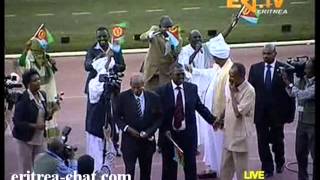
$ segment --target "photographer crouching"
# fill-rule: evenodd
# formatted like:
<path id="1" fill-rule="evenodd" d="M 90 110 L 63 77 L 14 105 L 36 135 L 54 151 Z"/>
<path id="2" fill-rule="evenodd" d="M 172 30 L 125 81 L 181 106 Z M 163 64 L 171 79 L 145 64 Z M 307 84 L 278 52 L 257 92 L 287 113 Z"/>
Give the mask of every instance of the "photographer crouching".
<path id="1" fill-rule="evenodd" d="M 295 145 L 296 155 L 298 166 L 298 180 L 308 180 L 308 171 L 307 173 L 308 166 L 308 156 L 310 151 L 313 161 L 313 165 L 315 160 L 315 97 L 315 59 L 311 58 L 305 62 L 298 62 L 304 66 L 304 76 L 296 77 L 294 84 L 290 82 L 287 77 L 287 73 L 283 70 L 282 75 L 283 80 L 287 86 L 287 91 L 289 95 L 296 98 L 298 102 L 298 123 L 296 133 L 296 141 Z M 313 168 L 313 179 L 315 179 L 315 168 Z M 295 69 L 297 69 L 295 65 Z"/>
<path id="2" fill-rule="evenodd" d="M 60 177 L 67 177 L 65 176 L 74 174 L 74 171 L 77 171 L 77 161 L 74 157 L 76 149 L 74 148 L 67 148 L 67 146 L 58 138 L 52 138 L 48 140 L 47 151 L 40 154 L 36 157 L 34 164 L 34 173 L 37 174 L 50 175 L 52 178 L 54 174 Z"/>

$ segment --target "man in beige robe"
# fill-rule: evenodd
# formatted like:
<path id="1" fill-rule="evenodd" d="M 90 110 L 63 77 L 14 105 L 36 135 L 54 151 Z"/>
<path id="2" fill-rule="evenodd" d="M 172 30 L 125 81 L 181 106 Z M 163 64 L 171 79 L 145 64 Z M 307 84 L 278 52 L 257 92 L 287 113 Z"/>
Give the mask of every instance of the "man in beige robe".
<path id="1" fill-rule="evenodd" d="M 173 26 L 173 22 L 169 16 L 163 16 L 160 20 L 160 26 L 153 26 L 145 33 L 141 34 L 140 39 L 144 41 L 149 41 L 149 49 L 146 58 L 144 62 L 143 72 L 145 76 L 145 90 L 154 90 L 158 87 L 167 83 L 170 82 L 169 67 L 175 62 L 178 55 L 180 51 L 182 44 L 182 39 L 183 38 L 179 37 L 179 44 L 177 48 L 173 48 L 168 38 L 167 31 Z"/>
<path id="2" fill-rule="evenodd" d="M 242 180 L 243 178 L 244 171 L 248 170 L 248 154 L 249 146 L 248 142 L 254 128 L 253 123 L 254 116 L 255 98 L 255 91 L 253 87 L 249 82 L 245 80 L 245 68 L 243 64 L 238 63 L 234 63 L 231 68 L 229 72 L 229 79 L 225 87 L 225 98 L 226 105 L 223 130 L 224 132 L 224 146 L 222 158 L 221 179 L 226 180 L 232 180 L 235 172 L 238 180 Z"/>

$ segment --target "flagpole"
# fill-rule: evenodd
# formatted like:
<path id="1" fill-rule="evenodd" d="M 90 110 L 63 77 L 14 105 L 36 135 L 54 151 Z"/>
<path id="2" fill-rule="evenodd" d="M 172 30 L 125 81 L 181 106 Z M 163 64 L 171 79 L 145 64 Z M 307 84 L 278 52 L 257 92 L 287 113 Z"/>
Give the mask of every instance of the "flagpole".
<path id="1" fill-rule="evenodd" d="M 223 33 L 222 31 L 222 34 L 225 39 L 235 27 L 237 24 L 241 15 L 245 8 L 246 7 L 242 5 L 242 6 L 233 20 L 227 29 L 227 31 L 226 29 Z"/>
<path id="2" fill-rule="evenodd" d="M 185 153 L 183 151 L 178 145 L 172 138 L 171 135 L 167 134 L 166 135 L 166 136 L 173 144 L 181 153 Z"/>
<path id="3" fill-rule="evenodd" d="M 41 24 L 39 28 L 38 28 L 36 32 L 31 39 L 35 37 L 42 28 L 44 25 L 45 24 Z"/>
<path id="4" fill-rule="evenodd" d="M 245 8 L 245 7 L 243 4 L 242 6 L 238 12 L 236 18 L 232 23 L 231 27 L 234 28 L 237 23 L 237 22 Z"/>

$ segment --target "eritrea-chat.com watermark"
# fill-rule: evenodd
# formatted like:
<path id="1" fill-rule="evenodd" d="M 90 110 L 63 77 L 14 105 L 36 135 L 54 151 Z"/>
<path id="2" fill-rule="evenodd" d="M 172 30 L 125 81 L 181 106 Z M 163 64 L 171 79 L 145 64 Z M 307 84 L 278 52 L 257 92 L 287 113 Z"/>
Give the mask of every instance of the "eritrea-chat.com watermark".
<path id="1" fill-rule="evenodd" d="M 131 175 L 127 174 L 109 174 L 97 175 L 96 173 L 90 174 L 81 175 L 79 174 L 75 171 L 71 174 L 69 174 L 65 177 L 59 177 L 59 175 L 57 174 L 35 174 L 34 172 L 30 173 L 28 170 L 26 174 L 12 174 L 11 176 L 11 180 L 131 180 Z"/>
<path id="2" fill-rule="evenodd" d="M 285 8 L 284 7 L 284 0 L 260 0 L 258 5 L 257 0 L 251 0 L 251 2 L 248 1 L 250 0 L 226 0 L 227 2 L 227 6 L 225 6 L 229 9 L 240 8 L 243 6 L 245 7 L 245 11 L 244 14 L 247 14 L 251 12 L 256 13 L 260 15 L 284 15 L 288 14 L 288 10 Z"/>

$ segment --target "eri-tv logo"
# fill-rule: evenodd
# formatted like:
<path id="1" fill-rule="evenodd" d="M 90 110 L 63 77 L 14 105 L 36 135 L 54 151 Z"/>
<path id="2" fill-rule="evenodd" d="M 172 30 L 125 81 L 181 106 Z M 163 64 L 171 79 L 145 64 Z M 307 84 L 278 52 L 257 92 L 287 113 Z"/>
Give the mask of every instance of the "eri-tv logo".
<path id="1" fill-rule="evenodd" d="M 284 0 L 259 0 L 259 4 L 258 5 L 257 0 L 227 0 L 227 5 L 226 7 L 230 9 L 237 8 L 241 8 L 243 5 L 247 11 L 250 12 L 261 14 L 276 14 L 281 15 L 286 14 L 288 13 L 287 9 L 284 8 Z"/>

